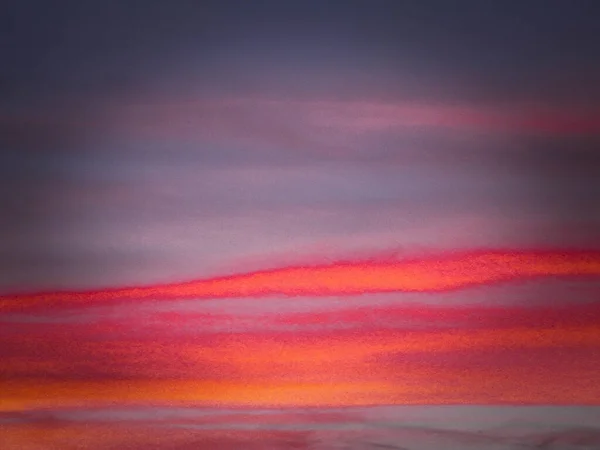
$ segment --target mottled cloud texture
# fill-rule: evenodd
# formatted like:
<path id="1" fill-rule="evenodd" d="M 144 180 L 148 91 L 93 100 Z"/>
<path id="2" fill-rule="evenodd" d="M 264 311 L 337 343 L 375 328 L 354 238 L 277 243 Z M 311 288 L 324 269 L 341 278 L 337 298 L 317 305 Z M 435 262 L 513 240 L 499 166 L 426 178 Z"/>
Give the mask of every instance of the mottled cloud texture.
<path id="1" fill-rule="evenodd" d="M 441 1 L 253 2 L 11 2 L 8 25 L 0 28 L 0 114 L 0 449 L 201 449 L 374 448 L 421 449 L 598 448 L 600 391 L 600 101 L 596 2 L 463 2 L 461 7 Z"/>

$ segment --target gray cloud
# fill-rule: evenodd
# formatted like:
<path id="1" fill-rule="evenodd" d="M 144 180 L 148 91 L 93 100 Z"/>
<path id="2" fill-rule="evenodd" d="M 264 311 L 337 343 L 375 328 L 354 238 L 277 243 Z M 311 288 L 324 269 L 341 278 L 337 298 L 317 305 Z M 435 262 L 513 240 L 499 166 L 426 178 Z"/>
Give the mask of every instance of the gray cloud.
<path id="1" fill-rule="evenodd" d="M 388 448 L 424 450 L 441 448 L 514 449 L 549 449 L 596 448 L 600 442 L 600 430 L 598 426 L 598 407 L 569 406 L 560 407 L 436 406 L 397 406 L 384 407 L 330 409 L 234 410 L 159 408 L 144 408 L 124 410 L 73 410 L 15 413 L 4 413 L 0 420 L 0 424 L 6 432 L 13 426 L 28 426 L 32 430 L 49 424 L 67 430 L 77 424 L 84 424 L 92 431 L 95 426 L 114 427 L 113 434 L 142 426 L 150 431 L 148 439 L 153 439 L 154 432 L 181 433 L 190 439 L 184 448 L 209 442 L 228 445 L 238 432 L 248 431 L 251 444 L 259 448 L 304 448 L 309 449 L 334 448 L 363 449 Z M 155 441 L 156 448 L 173 448 L 167 441 Z M 128 442 L 125 432 L 122 437 L 122 446 Z M 229 436 L 222 435 L 220 431 L 229 431 Z M 288 434 L 273 435 L 279 432 Z"/>

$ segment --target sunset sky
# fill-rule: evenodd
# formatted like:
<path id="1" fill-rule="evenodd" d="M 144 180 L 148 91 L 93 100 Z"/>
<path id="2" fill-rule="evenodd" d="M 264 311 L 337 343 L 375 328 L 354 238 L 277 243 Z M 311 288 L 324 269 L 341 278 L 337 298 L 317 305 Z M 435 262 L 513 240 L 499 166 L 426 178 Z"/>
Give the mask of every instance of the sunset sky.
<path id="1" fill-rule="evenodd" d="M 540 444 L 600 446 L 600 397 L 600 115 L 599 3 L 544 0 L 198 1 L 9 1 L 0 38 L 0 449 L 330 448 L 347 441 L 357 449 L 380 448 L 538 448 Z"/>

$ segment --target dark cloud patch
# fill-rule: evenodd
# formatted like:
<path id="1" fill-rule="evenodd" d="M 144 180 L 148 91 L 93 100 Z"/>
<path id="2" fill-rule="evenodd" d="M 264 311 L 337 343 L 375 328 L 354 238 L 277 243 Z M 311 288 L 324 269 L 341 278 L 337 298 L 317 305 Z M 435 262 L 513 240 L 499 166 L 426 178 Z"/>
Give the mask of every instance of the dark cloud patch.
<path id="1" fill-rule="evenodd" d="M 81 184 L 82 178 L 73 164 L 73 159 L 84 159 L 90 155 L 90 143 L 99 136 L 90 124 L 101 119 L 86 108 L 67 111 L 58 106 L 56 111 L 48 110 L 42 114 L 27 112 L 0 117 L 0 209 L 2 213 L 0 220 L 0 277 L 2 285 L 23 283 L 28 273 L 47 278 L 58 274 L 60 278 L 68 277 L 73 267 L 63 263 L 70 259 L 78 259 L 76 250 L 71 247 L 57 247 L 55 237 L 59 228 L 64 236 L 75 232 L 73 218 L 85 216 L 85 208 L 71 208 L 70 214 L 65 214 L 64 203 L 72 202 L 73 192 L 89 189 L 89 184 Z"/>
<path id="2" fill-rule="evenodd" d="M 556 233 L 560 234 L 562 225 L 566 222 L 579 223 L 587 221 L 598 224 L 600 207 L 600 138 L 594 137 L 585 138 L 524 140 L 523 146 L 519 150 L 507 154 L 514 165 L 514 170 L 525 175 L 538 194 L 533 203 L 541 204 L 548 213 L 548 222 L 556 224 Z"/>

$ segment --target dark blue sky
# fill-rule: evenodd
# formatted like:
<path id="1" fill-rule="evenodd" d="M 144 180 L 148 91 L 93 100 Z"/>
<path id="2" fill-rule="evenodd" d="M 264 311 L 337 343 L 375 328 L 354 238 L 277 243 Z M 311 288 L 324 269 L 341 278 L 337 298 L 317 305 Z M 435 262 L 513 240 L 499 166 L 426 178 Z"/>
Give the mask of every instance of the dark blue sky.
<path id="1" fill-rule="evenodd" d="M 47 96 L 119 93 L 148 89 L 162 76 L 179 77 L 181 83 L 186 83 L 184 72 L 193 72 L 211 89 L 237 92 L 252 89 L 253 63 L 274 66 L 287 75 L 278 81 L 279 89 L 307 91 L 288 73 L 319 71 L 344 68 L 365 74 L 370 66 L 385 71 L 390 79 L 405 74 L 434 83 L 451 78 L 455 92 L 436 92 L 435 95 L 501 99 L 505 97 L 554 97 L 563 100 L 582 102 L 598 99 L 598 78 L 600 71 L 597 19 L 600 9 L 597 2 L 581 0 L 575 2 L 551 0 L 509 1 L 313 1 L 291 2 L 265 1 L 148 1 L 77 2 L 73 1 L 5 1 L 0 38 L 2 65 L 0 80 L 4 97 L 15 101 Z M 336 89 L 323 81 L 310 89 L 317 95 L 351 95 L 356 86 L 343 84 Z M 431 86 L 421 86 L 412 95 L 431 96 Z M 232 73 L 246 68 L 247 74 Z"/>

